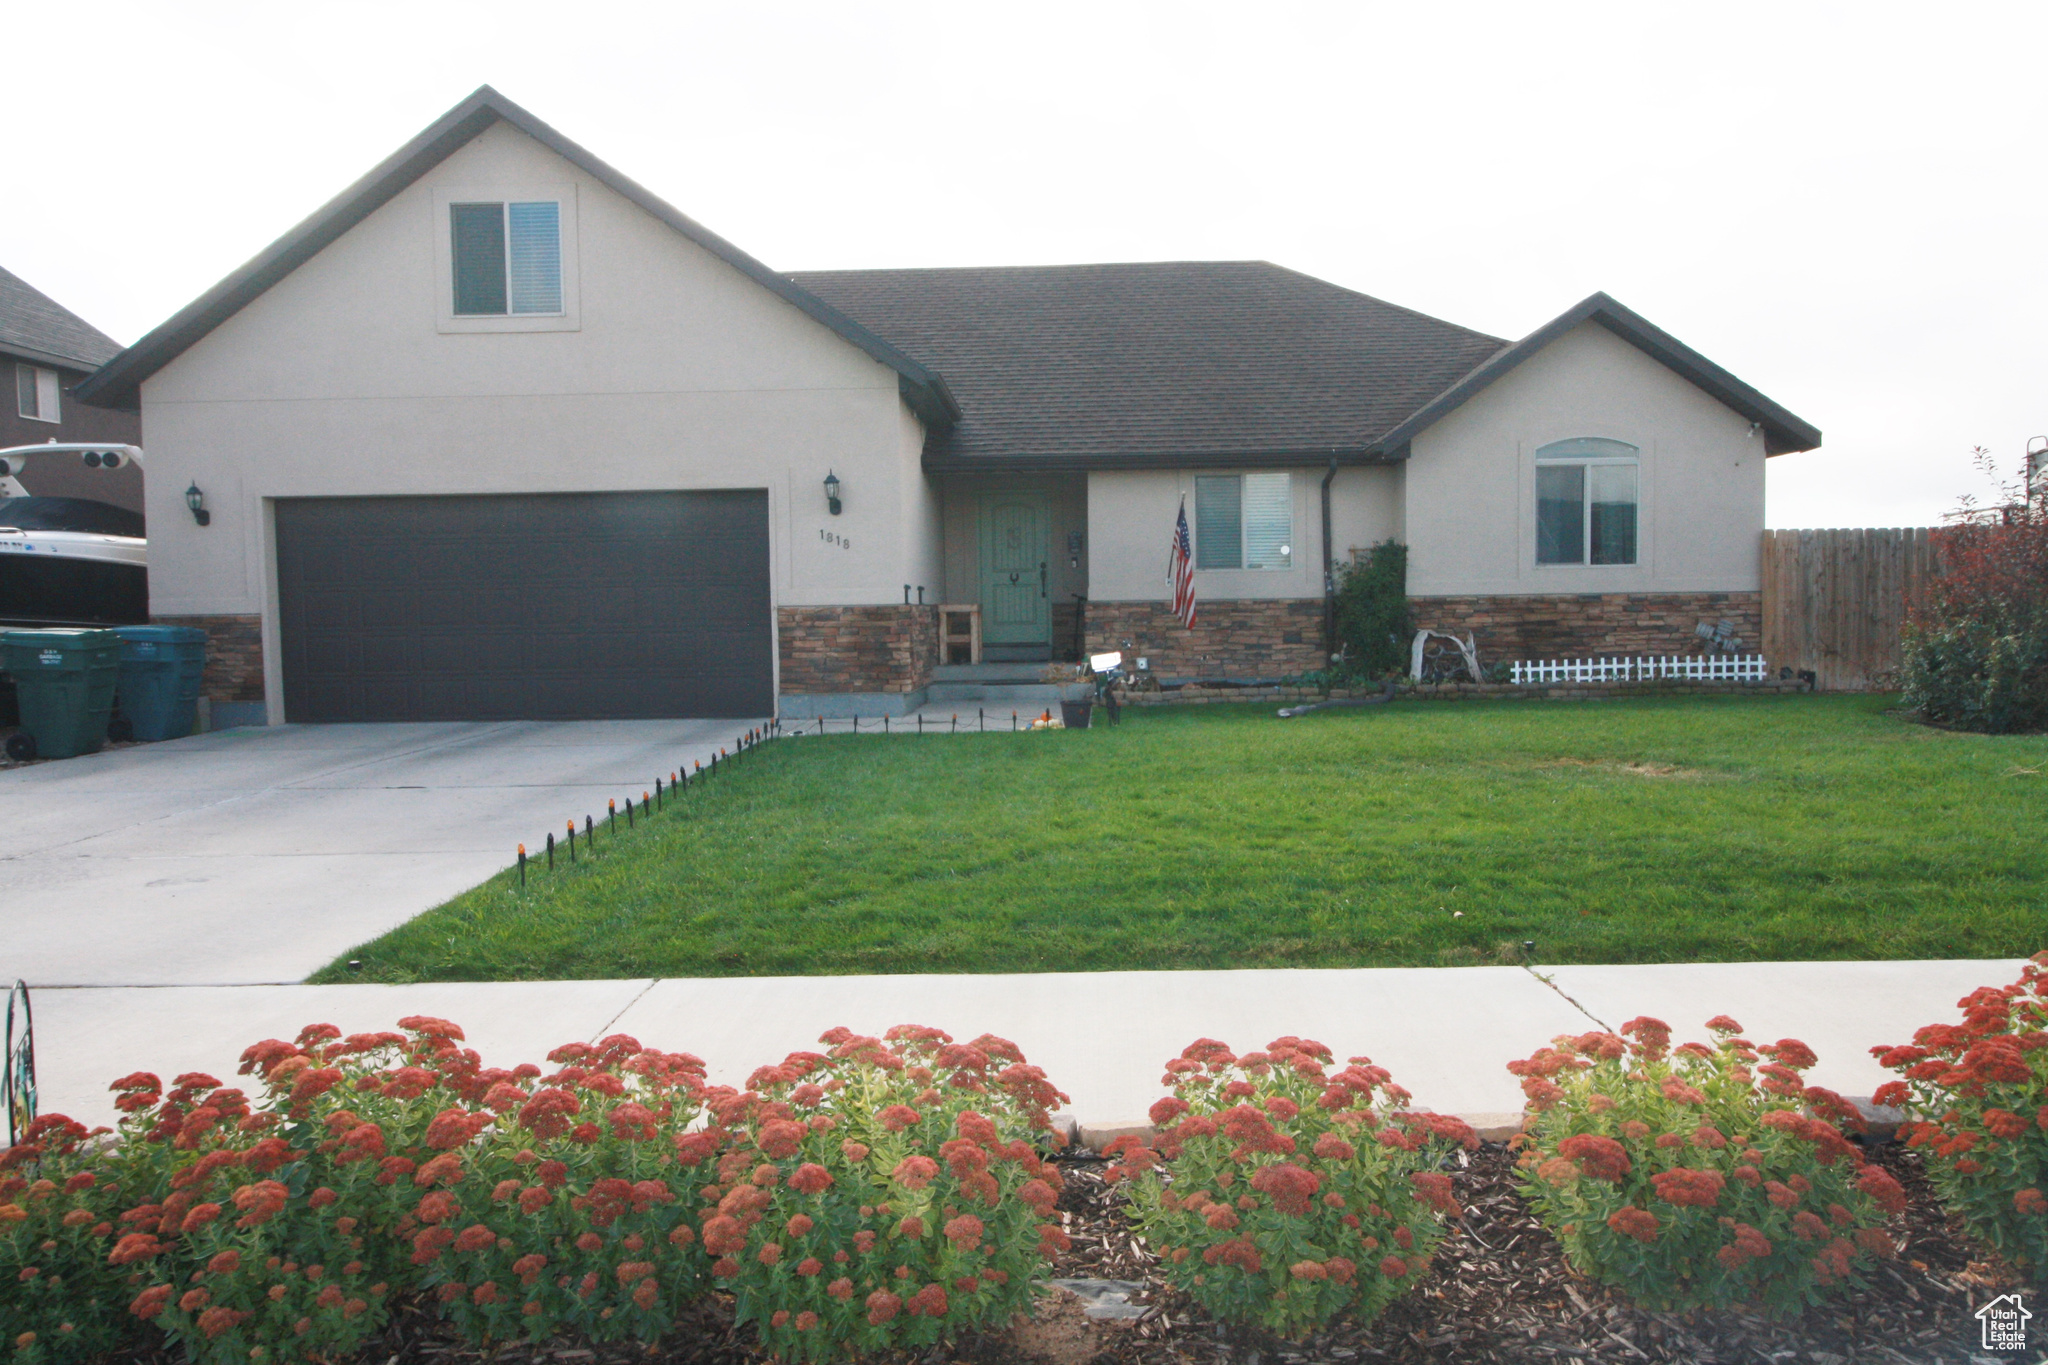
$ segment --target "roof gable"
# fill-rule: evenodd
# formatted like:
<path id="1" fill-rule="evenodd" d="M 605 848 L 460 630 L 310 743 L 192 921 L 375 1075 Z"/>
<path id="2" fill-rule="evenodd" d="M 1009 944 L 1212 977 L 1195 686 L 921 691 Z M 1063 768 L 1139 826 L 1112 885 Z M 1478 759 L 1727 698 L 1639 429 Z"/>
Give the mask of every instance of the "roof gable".
<path id="1" fill-rule="evenodd" d="M 82 400 L 107 407 L 137 407 L 143 382 L 495 123 L 502 122 L 523 133 L 898 373 L 902 399 L 930 425 L 943 426 L 957 418 L 958 410 L 942 379 L 894 346 L 684 214 L 489 87 L 484 85 L 386 160 L 247 263 L 105 365 L 76 391 Z"/>
<path id="2" fill-rule="evenodd" d="M 6 269 L 0 267 L 0 352 L 28 360 L 88 371 L 95 370 L 120 352 L 120 344 Z"/>
<path id="3" fill-rule="evenodd" d="M 1806 450 L 1820 446 L 1821 432 L 1603 292 L 1594 294 L 1519 341 L 1493 355 L 1431 399 L 1373 443 L 1374 452 L 1386 458 L 1404 458 L 1413 438 L 1445 417 L 1582 322 L 1593 322 L 1634 346 L 1732 410 L 1760 425 L 1765 435 L 1767 456 Z"/>

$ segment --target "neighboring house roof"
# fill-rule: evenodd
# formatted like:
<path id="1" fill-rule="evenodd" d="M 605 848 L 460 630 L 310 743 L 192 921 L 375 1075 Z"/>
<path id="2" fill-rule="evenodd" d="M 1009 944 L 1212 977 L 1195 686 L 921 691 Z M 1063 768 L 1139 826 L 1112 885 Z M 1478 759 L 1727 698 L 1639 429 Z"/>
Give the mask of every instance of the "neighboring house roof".
<path id="1" fill-rule="evenodd" d="M 1404 458 L 1411 440 L 1568 331 L 1586 322 L 1601 325 L 1763 429 L 1767 456 L 1812 449 L 1821 445 L 1821 432 L 1604 293 L 1595 293 L 1520 341 L 1492 356 L 1374 442 L 1374 453 L 1393 458 Z"/>
<path id="2" fill-rule="evenodd" d="M 121 352 L 120 344 L 12 273 L 0 267 L 0 352 L 32 361 L 84 371 L 93 371 Z"/>
<path id="3" fill-rule="evenodd" d="M 801 272 L 790 278 L 942 374 L 960 400 L 961 420 L 928 438 L 924 461 L 930 470 L 1119 468 L 1355 462 L 1377 456 L 1370 443 L 1508 343 L 1263 261 Z"/>
<path id="4" fill-rule="evenodd" d="M 864 328 L 690 218 L 486 85 L 479 89 L 353 185 L 181 311 L 120 354 L 77 390 L 80 399 L 106 407 L 137 407 L 141 383 L 497 121 L 522 132 L 832 330 L 898 374 L 902 397 L 929 424 L 940 427 L 957 417 L 957 409 L 940 378 Z"/>

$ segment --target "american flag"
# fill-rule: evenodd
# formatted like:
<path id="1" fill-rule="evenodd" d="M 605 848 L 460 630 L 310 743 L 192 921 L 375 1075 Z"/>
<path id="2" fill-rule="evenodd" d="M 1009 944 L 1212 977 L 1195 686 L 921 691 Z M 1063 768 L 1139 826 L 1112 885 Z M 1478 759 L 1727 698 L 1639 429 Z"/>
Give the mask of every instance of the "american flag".
<path id="1" fill-rule="evenodd" d="M 1170 550 L 1168 580 L 1173 590 L 1173 613 L 1190 629 L 1195 625 L 1196 604 L 1191 543 L 1183 495 Z"/>

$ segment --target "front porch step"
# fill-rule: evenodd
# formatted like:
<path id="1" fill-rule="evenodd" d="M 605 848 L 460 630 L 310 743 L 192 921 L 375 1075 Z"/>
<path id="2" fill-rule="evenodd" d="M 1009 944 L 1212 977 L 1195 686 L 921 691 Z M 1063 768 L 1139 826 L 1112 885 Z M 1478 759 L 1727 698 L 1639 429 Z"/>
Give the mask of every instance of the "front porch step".
<path id="1" fill-rule="evenodd" d="M 992 662 L 1048 662 L 1053 658 L 1050 643 L 1026 644 L 999 644 L 983 643 L 983 659 Z"/>
<path id="2" fill-rule="evenodd" d="M 1057 685 L 1040 682 L 945 682 L 934 679 L 927 692 L 928 704 L 934 705 L 964 702 L 1015 705 L 1021 709 L 1053 706 L 1064 700 L 1079 700 L 1083 694 L 1092 696 L 1092 685 Z"/>
<path id="3" fill-rule="evenodd" d="M 1036 684 L 1045 682 L 1046 664 L 1042 662 L 986 662 L 972 665 L 938 665 L 932 670 L 933 683 L 977 683 Z"/>

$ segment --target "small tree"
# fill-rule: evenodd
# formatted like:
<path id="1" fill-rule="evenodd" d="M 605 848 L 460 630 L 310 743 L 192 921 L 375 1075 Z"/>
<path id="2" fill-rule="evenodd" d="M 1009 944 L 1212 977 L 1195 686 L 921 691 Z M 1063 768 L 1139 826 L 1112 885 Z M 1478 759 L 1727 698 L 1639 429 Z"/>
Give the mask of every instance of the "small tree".
<path id="1" fill-rule="evenodd" d="M 1375 678 L 1406 668 L 1410 637 L 1414 629 L 1406 592 L 1406 545 L 1390 540 L 1371 546 L 1364 557 L 1340 569 L 1335 595 L 1336 633 L 1348 672 Z"/>
<path id="2" fill-rule="evenodd" d="M 1935 536 L 1939 568 L 1921 604 L 1910 615 L 1902 637 L 1902 681 L 1905 705 L 1931 720 L 1989 734 L 2048 730 L 2048 497 L 2026 477 L 2000 486 L 1999 502 L 1984 508 L 1968 497 Z M 1987 451 L 1977 449 L 1977 466 L 1995 476 L 1996 469 Z"/>

